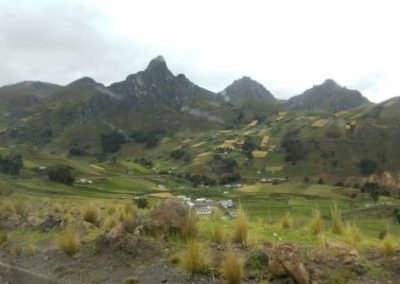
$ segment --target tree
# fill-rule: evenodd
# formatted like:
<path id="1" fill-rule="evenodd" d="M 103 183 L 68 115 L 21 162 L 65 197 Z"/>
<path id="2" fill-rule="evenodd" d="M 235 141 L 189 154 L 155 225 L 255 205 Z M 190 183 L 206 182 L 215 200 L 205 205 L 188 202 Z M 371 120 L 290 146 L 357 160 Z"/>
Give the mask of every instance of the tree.
<path id="1" fill-rule="evenodd" d="M 248 157 L 246 158 L 252 159 L 252 152 L 257 149 L 258 149 L 258 146 L 251 137 L 248 137 L 245 141 L 242 146 L 242 152 Z"/>
<path id="2" fill-rule="evenodd" d="M 284 160 L 288 162 L 290 162 L 294 165 L 299 161 L 303 159 L 307 156 L 307 149 L 304 145 L 301 140 L 297 138 L 299 130 L 295 130 L 297 131 L 292 131 L 287 133 L 282 139 L 281 143 L 281 147 L 284 149 L 286 154 Z"/>
<path id="3" fill-rule="evenodd" d="M 49 168 L 47 172 L 47 174 L 50 180 L 53 181 L 54 181 L 68 185 L 73 185 L 74 181 L 74 178 L 71 173 L 71 169 L 69 167 L 65 166 L 54 166 L 56 167 Z"/>
<path id="4" fill-rule="evenodd" d="M 10 153 L 7 157 L 2 157 L 0 154 L 0 172 L 2 172 L 6 174 L 14 175 L 18 175 L 21 171 L 23 167 L 23 158 L 21 154 Z"/>
<path id="5" fill-rule="evenodd" d="M 125 138 L 121 133 L 114 131 L 114 132 L 107 134 L 101 135 L 101 145 L 104 153 L 112 153 L 116 152 L 120 150 L 122 144 L 126 143 L 126 139 Z"/>

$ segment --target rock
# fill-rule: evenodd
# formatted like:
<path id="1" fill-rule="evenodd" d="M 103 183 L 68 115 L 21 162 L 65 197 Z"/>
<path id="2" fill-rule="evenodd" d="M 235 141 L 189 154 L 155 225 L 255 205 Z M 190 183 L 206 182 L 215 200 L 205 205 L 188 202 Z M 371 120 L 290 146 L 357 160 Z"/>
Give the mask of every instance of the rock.
<path id="1" fill-rule="evenodd" d="M 48 232 L 53 229 L 60 226 L 62 222 L 62 218 L 61 218 L 57 216 L 49 215 L 47 219 L 37 226 L 37 229 L 43 232 Z"/>
<path id="2" fill-rule="evenodd" d="M 37 227 L 40 224 L 44 222 L 44 220 L 40 218 L 33 216 L 29 216 L 27 219 L 28 225 L 33 227 Z"/>
<path id="3" fill-rule="evenodd" d="M 348 255 L 349 256 L 345 256 L 343 260 L 344 263 L 348 265 L 348 264 L 352 264 L 354 262 L 354 258 L 352 256 Z"/>
<path id="4" fill-rule="evenodd" d="M 361 276 L 365 274 L 368 270 L 366 267 L 360 264 L 357 264 L 352 267 L 352 271 L 359 276 Z"/>
<path id="5" fill-rule="evenodd" d="M 275 275 L 280 277 L 285 276 L 290 276 L 299 284 L 307 284 L 310 282 L 310 278 L 309 273 L 302 262 L 301 259 L 298 247 L 292 244 L 287 243 L 283 243 L 275 247 L 272 251 L 271 256 L 271 260 L 269 266 L 271 273 Z"/>

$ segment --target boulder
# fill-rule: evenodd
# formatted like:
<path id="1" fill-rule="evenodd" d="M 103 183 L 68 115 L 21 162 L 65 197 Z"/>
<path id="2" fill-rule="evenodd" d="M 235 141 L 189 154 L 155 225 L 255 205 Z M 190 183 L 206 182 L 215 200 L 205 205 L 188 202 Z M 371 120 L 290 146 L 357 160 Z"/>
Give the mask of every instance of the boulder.
<path id="1" fill-rule="evenodd" d="M 299 250 L 295 245 L 287 243 L 283 243 L 275 247 L 272 251 L 271 256 L 271 260 L 269 264 L 269 269 L 273 275 L 281 277 L 285 276 L 289 276 L 295 280 L 299 284 L 306 284 L 310 283 L 310 277 L 309 273 L 302 262 Z"/>

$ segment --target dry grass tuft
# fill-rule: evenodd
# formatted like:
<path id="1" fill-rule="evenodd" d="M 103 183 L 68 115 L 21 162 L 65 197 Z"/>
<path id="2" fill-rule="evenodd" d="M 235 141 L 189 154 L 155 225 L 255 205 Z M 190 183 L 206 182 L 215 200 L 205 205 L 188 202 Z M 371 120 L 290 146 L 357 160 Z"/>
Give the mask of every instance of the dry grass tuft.
<path id="1" fill-rule="evenodd" d="M 103 228 L 106 232 L 109 231 L 116 226 L 118 222 L 117 217 L 118 216 L 112 215 L 108 215 L 104 218 L 103 223 Z"/>
<path id="2" fill-rule="evenodd" d="M 235 221 L 233 241 L 239 243 L 241 243 L 245 245 L 247 244 L 247 241 L 249 226 L 246 215 L 244 210 L 240 205 L 237 211 L 237 216 Z"/>
<path id="3" fill-rule="evenodd" d="M 7 234 L 3 232 L 0 232 L 0 246 L 4 244 L 6 241 L 7 243 L 8 238 Z"/>
<path id="4" fill-rule="evenodd" d="M 76 230 L 70 228 L 64 231 L 58 240 L 58 245 L 61 250 L 68 255 L 74 255 L 79 249 L 80 245 L 80 241 L 79 236 Z"/>
<path id="5" fill-rule="evenodd" d="M 83 220 L 87 222 L 93 223 L 93 224 L 97 223 L 99 216 L 99 209 L 93 204 L 88 204 L 84 209 L 82 213 Z"/>
<path id="6" fill-rule="evenodd" d="M 191 239 L 196 237 L 198 231 L 197 220 L 197 216 L 195 211 L 193 210 L 189 210 L 188 214 L 185 216 L 181 229 L 181 234 L 184 239 L 187 240 Z"/>
<path id="7" fill-rule="evenodd" d="M 34 245 L 30 243 L 30 244 L 25 245 L 24 249 L 23 249 L 26 254 L 30 256 L 31 256 L 35 255 L 38 251 L 38 248 Z"/>
<path id="8" fill-rule="evenodd" d="M 181 265 L 184 271 L 187 272 L 189 277 L 191 278 L 195 273 L 199 272 L 204 268 L 206 267 L 207 261 L 207 253 L 204 247 L 199 243 L 195 240 L 190 240 L 181 258 Z"/>
<path id="9" fill-rule="evenodd" d="M 362 240 L 363 239 L 362 235 L 360 231 L 355 225 L 350 223 L 351 222 L 347 222 L 345 227 L 344 230 L 344 234 L 346 242 L 347 242 L 353 246 L 357 246 Z"/>
<path id="10" fill-rule="evenodd" d="M 291 217 L 289 212 L 286 212 L 284 216 L 279 220 L 280 227 L 283 229 L 289 229 L 291 228 L 293 224 L 293 220 L 292 217 Z"/>
<path id="11" fill-rule="evenodd" d="M 236 284 L 241 283 L 243 275 L 243 270 L 244 262 L 242 258 L 236 253 L 233 251 L 229 251 L 226 255 L 224 260 L 222 264 L 222 274 L 229 284 Z"/>
<path id="12" fill-rule="evenodd" d="M 396 243 L 395 241 L 390 234 L 386 234 L 382 241 L 382 249 L 385 255 L 390 256 L 388 255 L 393 255 L 396 251 Z"/>
<path id="13" fill-rule="evenodd" d="M 321 233 L 324 230 L 325 226 L 324 221 L 319 210 L 314 210 L 313 212 L 313 216 L 310 222 L 309 227 L 310 230 L 312 234 L 316 235 Z"/>
<path id="14" fill-rule="evenodd" d="M 342 234 L 344 230 L 343 219 L 342 221 L 341 211 L 337 206 L 336 202 L 331 210 L 332 229 L 332 232 L 335 234 Z"/>

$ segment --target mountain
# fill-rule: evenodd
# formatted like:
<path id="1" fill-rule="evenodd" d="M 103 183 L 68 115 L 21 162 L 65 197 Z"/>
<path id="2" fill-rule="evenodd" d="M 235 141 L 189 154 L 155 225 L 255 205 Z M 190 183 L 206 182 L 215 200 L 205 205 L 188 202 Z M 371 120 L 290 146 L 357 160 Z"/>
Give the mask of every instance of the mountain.
<path id="1" fill-rule="evenodd" d="M 233 103 L 244 100 L 257 100 L 264 101 L 275 102 L 276 100 L 272 94 L 261 84 L 256 81 L 251 79 L 250 77 L 245 76 L 235 81 L 221 92 L 220 93 L 226 100 Z"/>
<path id="2" fill-rule="evenodd" d="M 246 76 L 234 81 L 234 82 L 219 93 L 224 99 L 232 105 L 235 112 L 239 114 L 236 121 L 237 123 L 248 122 L 255 119 L 260 120 L 264 120 L 269 116 L 275 114 L 279 108 L 277 100 L 274 97 L 263 85 L 247 76 Z"/>
<path id="3" fill-rule="evenodd" d="M 15 84 L 7 85 L 0 88 L 0 125 L 7 125 L 27 116 L 32 114 L 37 111 L 43 101 L 50 96 L 56 91 L 61 88 L 61 86 L 49 83 L 37 81 L 25 81 Z"/>
<path id="4" fill-rule="evenodd" d="M 316 85 L 306 91 L 300 95 L 292 97 L 288 100 L 286 105 L 291 109 L 296 110 L 319 110 L 340 111 L 360 106 L 364 104 L 370 104 L 367 98 L 363 97 L 359 91 L 355 90 L 351 90 L 341 86 L 331 79 L 328 79 L 320 85 Z"/>
<path id="5" fill-rule="evenodd" d="M 99 145 L 100 135 L 117 130 L 129 137 L 130 133 L 137 131 L 151 131 L 174 132 L 181 129 L 197 130 L 215 128 L 224 128 L 231 125 L 235 115 L 230 105 L 220 96 L 194 84 L 182 74 L 174 75 L 168 68 L 164 59 L 160 56 L 151 61 L 145 70 L 128 76 L 124 81 L 114 83 L 107 87 L 90 78 L 84 77 L 56 90 L 52 95 L 43 99 L 42 110 L 22 121 L 15 123 L 4 137 L 11 141 L 24 142 L 31 142 L 38 144 L 57 143 L 65 146 L 78 143 L 86 143 L 92 145 Z"/>

